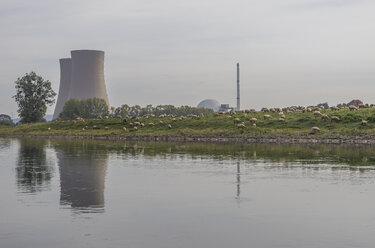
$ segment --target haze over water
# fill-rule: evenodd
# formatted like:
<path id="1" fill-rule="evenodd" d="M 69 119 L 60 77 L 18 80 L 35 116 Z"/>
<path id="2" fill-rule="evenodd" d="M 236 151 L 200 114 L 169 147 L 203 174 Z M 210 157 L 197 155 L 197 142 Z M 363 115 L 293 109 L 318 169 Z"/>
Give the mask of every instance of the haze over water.
<path id="1" fill-rule="evenodd" d="M 375 226 L 374 200 L 375 182 L 375 153 L 371 147 L 267 145 L 236 145 L 153 143 L 133 143 L 100 141 L 25 139 L 0 139 L 0 214 L 0 247 L 204 247 L 373 247 Z"/>

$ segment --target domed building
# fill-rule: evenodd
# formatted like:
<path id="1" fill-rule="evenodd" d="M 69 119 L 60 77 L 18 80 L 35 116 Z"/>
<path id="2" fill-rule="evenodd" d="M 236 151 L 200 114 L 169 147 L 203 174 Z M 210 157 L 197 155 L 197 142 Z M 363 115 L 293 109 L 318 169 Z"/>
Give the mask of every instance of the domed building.
<path id="1" fill-rule="evenodd" d="M 212 99 L 206 99 L 202 101 L 197 105 L 197 108 L 201 108 L 212 109 L 214 111 L 219 111 L 220 107 L 220 103 L 216 100 Z"/>

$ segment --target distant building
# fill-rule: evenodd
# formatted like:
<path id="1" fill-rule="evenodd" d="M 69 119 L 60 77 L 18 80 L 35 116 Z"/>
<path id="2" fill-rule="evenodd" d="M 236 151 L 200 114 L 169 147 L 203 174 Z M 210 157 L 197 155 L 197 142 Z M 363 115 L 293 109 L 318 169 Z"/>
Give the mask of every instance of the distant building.
<path id="1" fill-rule="evenodd" d="M 229 104 L 221 104 L 219 110 L 220 111 L 230 111 L 234 109 L 234 108 L 229 106 Z"/>
<path id="2" fill-rule="evenodd" d="M 197 108 L 201 108 L 212 109 L 214 111 L 219 111 L 220 107 L 220 103 L 216 100 L 212 99 L 206 99 L 202 101 L 197 105 Z"/>
<path id="3" fill-rule="evenodd" d="M 363 102 L 360 100 L 354 100 L 350 101 L 348 104 L 347 102 L 347 106 L 354 105 L 352 106 L 360 107 L 358 106 L 363 105 Z"/>

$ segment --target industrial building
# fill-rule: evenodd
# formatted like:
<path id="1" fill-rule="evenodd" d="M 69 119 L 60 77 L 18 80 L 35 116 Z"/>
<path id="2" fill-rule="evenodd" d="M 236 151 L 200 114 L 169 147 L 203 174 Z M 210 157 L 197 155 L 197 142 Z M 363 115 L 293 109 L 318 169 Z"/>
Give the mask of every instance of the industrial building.
<path id="1" fill-rule="evenodd" d="M 237 106 L 236 108 L 228 106 L 230 105 L 228 104 L 220 104 L 217 100 L 211 99 L 206 99 L 200 102 L 197 106 L 197 108 L 202 108 L 211 109 L 214 111 L 230 111 L 236 109 L 234 110 L 240 111 L 240 72 L 239 63 L 236 64 L 237 72 L 237 78 L 236 82 L 237 86 L 237 96 L 236 98 L 237 102 Z"/>
<path id="2" fill-rule="evenodd" d="M 81 100 L 87 98 L 100 98 L 105 100 L 109 107 L 109 104 L 104 77 L 104 51 L 92 50 L 73 50 L 71 53 L 71 58 L 60 59 L 60 84 L 59 93 L 53 117 L 56 120 L 62 111 L 63 107 L 68 99 L 73 98 Z"/>

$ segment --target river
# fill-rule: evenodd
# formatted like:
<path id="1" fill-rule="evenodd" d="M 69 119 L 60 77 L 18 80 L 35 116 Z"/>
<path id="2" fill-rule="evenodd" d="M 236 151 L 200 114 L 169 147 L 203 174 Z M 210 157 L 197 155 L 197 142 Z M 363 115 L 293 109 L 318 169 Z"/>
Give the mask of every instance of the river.
<path id="1" fill-rule="evenodd" d="M 0 247 L 11 248 L 28 247 L 129 247 L 140 248 L 243 247 L 291 248 L 318 247 L 375 247 L 375 217 L 375 148 L 370 146 L 284 145 L 178 143 L 40 139 L 12 139 L 0 138 Z"/>

